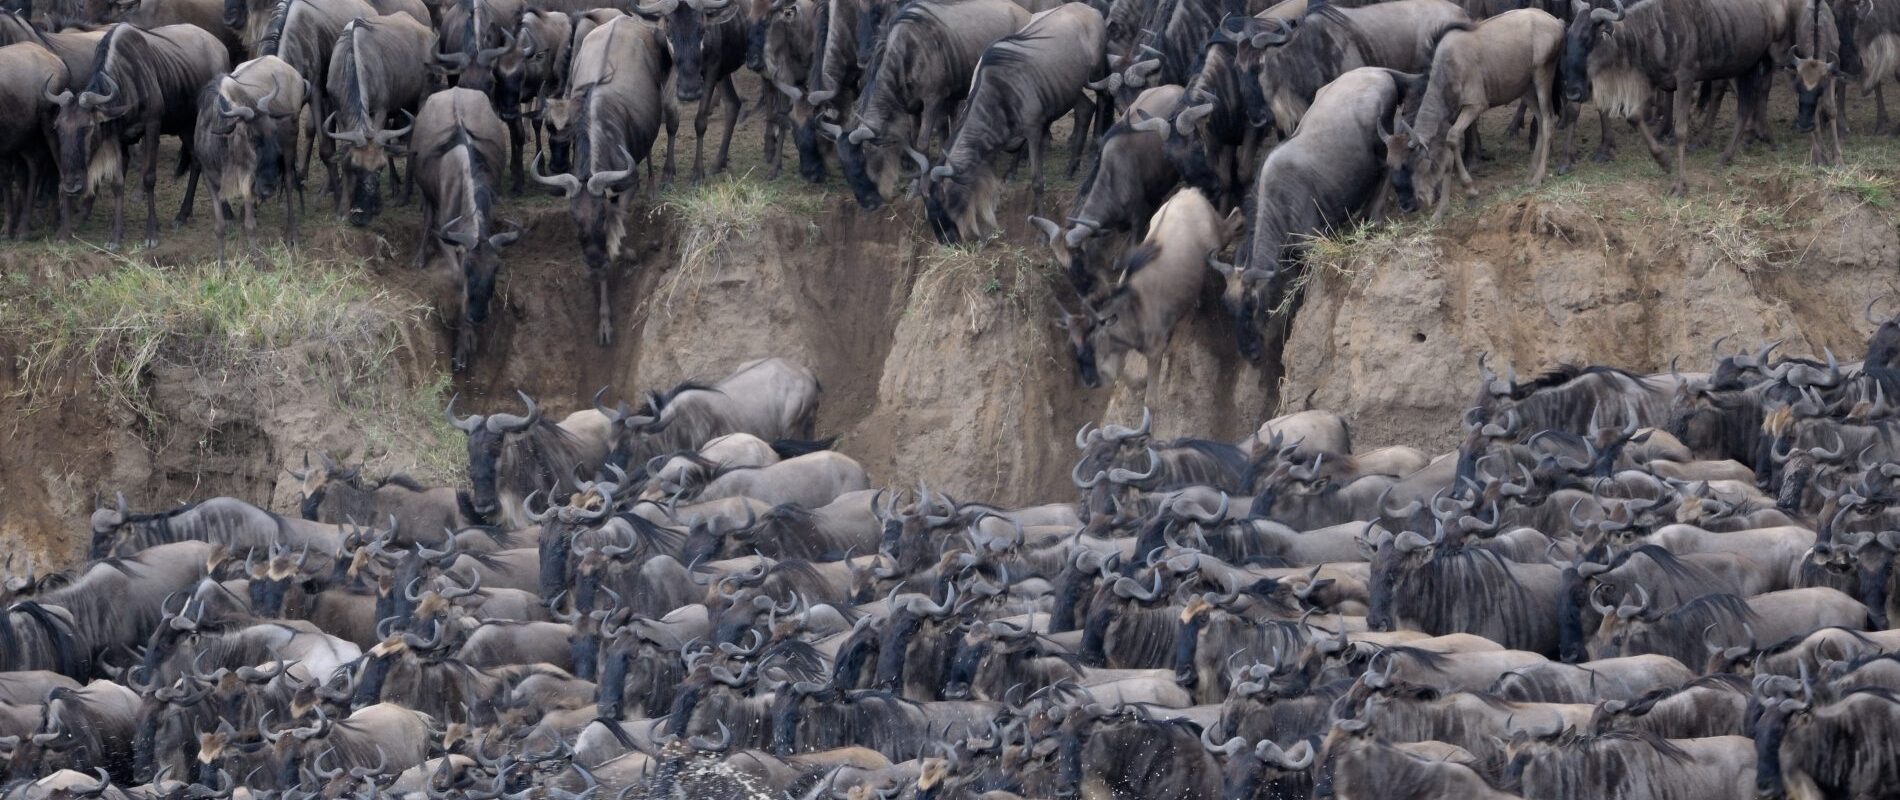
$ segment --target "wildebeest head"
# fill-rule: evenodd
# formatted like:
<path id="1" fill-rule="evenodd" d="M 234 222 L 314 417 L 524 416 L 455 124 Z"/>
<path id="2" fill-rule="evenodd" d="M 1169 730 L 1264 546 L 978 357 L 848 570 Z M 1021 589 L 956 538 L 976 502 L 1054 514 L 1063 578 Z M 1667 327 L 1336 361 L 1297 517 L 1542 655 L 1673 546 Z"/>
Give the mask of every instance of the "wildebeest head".
<path id="1" fill-rule="evenodd" d="M 1087 293 L 1091 288 L 1095 279 L 1091 272 L 1091 253 L 1098 247 L 1097 243 L 1102 235 L 1101 224 L 1082 217 L 1072 217 L 1069 221 L 1070 226 L 1067 231 L 1053 221 L 1032 215 L 1028 220 L 1045 235 L 1048 245 L 1058 264 L 1064 268 L 1079 293 Z M 1098 163 L 1098 175 L 1101 168 Z"/>
<path id="2" fill-rule="evenodd" d="M 1572 0 L 1572 21 L 1566 31 L 1561 66 L 1564 96 L 1569 101 L 1579 103 L 1589 100 L 1592 94 L 1590 67 L 1593 51 L 1611 39 L 1617 25 L 1625 19 L 1624 3 L 1616 0 L 1614 9 L 1594 8 L 1585 0 Z"/>
<path id="3" fill-rule="evenodd" d="M 414 115 L 404 109 L 408 124 L 398 128 L 378 131 L 372 124 L 364 124 L 353 130 L 338 130 L 334 125 L 334 112 L 325 123 L 325 134 L 339 143 L 338 157 L 351 181 L 350 223 L 357 226 L 365 226 L 381 212 L 381 174 L 398 158 L 407 153 L 402 139 L 413 129 Z"/>
<path id="4" fill-rule="evenodd" d="M 604 169 L 598 164 L 577 165 L 589 168 L 585 181 L 571 173 L 544 175 L 539 168 L 543 159 L 537 159 L 530 167 L 530 176 L 539 183 L 561 189 L 568 200 L 570 215 L 579 231 L 584 261 L 591 274 L 604 274 L 613 260 L 618 258 L 625 231 L 624 222 L 627 199 L 639 180 L 637 165 L 629 151 L 622 147 L 619 152 L 624 169 Z M 591 86 L 576 92 L 574 100 L 584 106 Z M 587 121 L 577 119 L 574 124 L 585 126 Z M 577 152 L 574 158 L 581 159 L 585 155 Z"/>
<path id="5" fill-rule="evenodd" d="M 1838 53 L 1840 45 L 1833 12 L 1827 0 L 1808 0 L 1797 28 L 1796 42 L 1790 50 L 1792 81 L 1797 100 L 1796 131 L 1811 132 L 1816 128 L 1815 112 L 1820 101 L 1832 88 L 1833 79 L 1839 74 Z"/>
<path id="6" fill-rule="evenodd" d="M 931 168 L 922 154 L 906 147 L 906 152 L 925 174 L 921 177 L 926 218 L 940 244 L 954 245 L 967 241 L 980 241 L 994 234 L 998 228 L 995 217 L 998 183 L 993 171 L 986 164 L 977 164 L 959 175 L 948 163 Z"/>
<path id="7" fill-rule="evenodd" d="M 528 431 L 541 420 L 539 408 L 525 393 L 518 392 L 527 409 L 526 417 L 509 414 L 480 415 L 458 418 L 453 413 L 454 397 L 445 412 L 451 424 L 466 434 L 471 486 L 470 498 L 472 509 L 485 517 L 491 517 L 500 510 L 500 496 L 498 486 L 499 462 L 508 436 Z"/>
<path id="8" fill-rule="evenodd" d="M 1238 348 L 1244 357 L 1251 361 L 1259 358 L 1262 351 L 1259 332 L 1255 320 L 1261 310 L 1261 298 L 1271 293 L 1279 264 L 1259 265 L 1230 264 L 1219 261 L 1215 254 L 1209 254 L 1208 266 L 1221 275 L 1224 282 L 1222 297 L 1223 304 L 1234 322 Z M 1243 240 L 1237 252 L 1248 253 L 1252 247 Z"/>
<path id="9" fill-rule="evenodd" d="M 1401 116 L 1391 130 L 1384 129 L 1383 124 L 1380 132 L 1385 144 L 1388 176 L 1394 197 L 1400 209 L 1407 213 L 1415 212 L 1423 202 L 1427 207 L 1435 203 L 1438 186 L 1436 180 L 1436 159 L 1415 135 L 1409 123 Z M 1426 197 L 1419 196 L 1421 178 Z"/>
<path id="10" fill-rule="evenodd" d="M 279 90 L 274 86 L 265 96 L 251 103 L 235 103 L 215 88 L 212 111 L 217 115 L 210 130 L 223 142 L 221 165 L 226 184 L 222 194 L 228 198 L 255 197 L 259 201 L 271 198 L 283 186 L 285 159 L 280 134 L 295 112 L 275 112 L 272 102 Z"/>
<path id="11" fill-rule="evenodd" d="M 1188 185 L 1199 189 L 1210 196 L 1219 196 L 1225 187 L 1215 168 L 1217 143 L 1208 130 L 1208 125 L 1215 111 L 1218 98 L 1204 89 L 1197 88 L 1183 94 L 1170 117 L 1151 116 L 1138 109 L 1134 112 L 1140 119 L 1131 125 L 1134 130 L 1159 134 L 1163 139 L 1164 152 Z M 1231 53 L 1231 48 L 1209 47 L 1209 59 Z M 1222 63 L 1229 62 L 1231 58 L 1222 58 Z"/>
<path id="12" fill-rule="evenodd" d="M 248 22 L 250 12 L 249 0 L 224 0 L 223 5 L 222 21 L 227 27 L 237 30 L 243 30 Z"/>
<path id="13" fill-rule="evenodd" d="M 1201 740 L 1208 752 L 1225 757 L 1222 797 L 1241 799 L 1304 796 L 1309 793 L 1294 788 L 1306 788 L 1312 781 L 1307 771 L 1315 759 L 1312 743 L 1302 739 L 1289 749 L 1283 749 L 1275 742 L 1263 738 L 1249 749 L 1244 738 L 1234 737 L 1221 744 L 1212 743 L 1204 729 Z"/>
<path id="14" fill-rule="evenodd" d="M 120 180 L 124 167 L 123 147 L 114 122 L 131 110 L 133 99 L 108 72 L 100 71 L 87 89 L 76 95 L 70 90 L 53 93 L 50 79 L 42 91 L 46 100 L 58 107 L 52 125 L 57 144 L 56 157 L 61 178 L 60 188 L 67 195 L 89 195 L 102 185 Z"/>
<path id="15" fill-rule="evenodd" d="M 461 278 L 463 289 L 463 305 L 454 354 L 454 364 L 465 369 L 476 348 L 475 328 L 486 322 L 500 264 L 500 250 L 516 241 L 521 236 L 518 224 L 512 230 L 484 236 L 475 222 L 458 216 L 444 224 L 436 234 L 442 245 L 458 268 L 453 271 Z"/>
<path id="16" fill-rule="evenodd" d="M 866 125 L 846 132 L 837 124 L 820 121 L 816 126 L 825 136 L 834 140 L 840 169 L 858 204 L 863 210 L 874 210 L 882 206 L 885 198 L 896 196 L 904 170 L 895 141 L 901 141 L 901 134 L 887 141 Z"/>
<path id="17" fill-rule="evenodd" d="M 1078 377 L 1085 387 L 1098 388 L 1102 383 L 1097 361 L 1094 332 L 1101 318 L 1085 301 L 1081 313 L 1071 315 L 1066 309 L 1059 309 L 1060 316 L 1056 323 L 1067 334 Z"/>
<path id="18" fill-rule="evenodd" d="M 707 89 L 707 70 L 718 70 L 718 53 L 707 53 L 708 39 L 712 29 L 728 21 L 741 12 L 730 0 L 653 0 L 639 5 L 640 15 L 664 20 L 668 46 L 673 58 L 676 95 L 681 102 L 697 102 Z"/>

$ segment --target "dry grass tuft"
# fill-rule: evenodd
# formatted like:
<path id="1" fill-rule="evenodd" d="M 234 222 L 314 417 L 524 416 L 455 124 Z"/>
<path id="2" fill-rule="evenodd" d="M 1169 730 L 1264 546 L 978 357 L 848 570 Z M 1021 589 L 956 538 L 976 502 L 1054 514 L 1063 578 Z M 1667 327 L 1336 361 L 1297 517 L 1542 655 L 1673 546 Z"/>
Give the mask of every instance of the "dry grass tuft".
<path id="1" fill-rule="evenodd" d="M 1032 319 L 1052 305 L 1057 283 L 1063 279 L 1057 268 L 1033 250 L 999 241 L 985 243 L 948 246 L 932 242 L 920 244 L 919 269 L 909 305 L 914 309 L 952 305 L 961 306 L 972 336 L 979 333 L 1000 317 L 1000 312 L 1008 310 Z"/>
<path id="2" fill-rule="evenodd" d="M 161 420 L 145 395 L 145 384 L 154 368 L 182 367 L 246 386 L 318 385 L 343 402 L 368 400 L 371 407 L 387 406 L 383 398 L 362 398 L 362 387 L 382 386 L 398 364 L 400 355 L 412 349 L 409 332 L 421 322 L 424 309 L 374 285 L 360 262 L 305 260 L 281 248 L 268 251 L 257 262 L 164 267 L 118 256 L 109 268 L 73 281 L 46 280 L 3 298 L 6 332 L 28 345 L 19 358 L 20 392 L 37 401 L 51 397 L 68 364 L 86 368 L 107 396 L 152 424 Z"/>

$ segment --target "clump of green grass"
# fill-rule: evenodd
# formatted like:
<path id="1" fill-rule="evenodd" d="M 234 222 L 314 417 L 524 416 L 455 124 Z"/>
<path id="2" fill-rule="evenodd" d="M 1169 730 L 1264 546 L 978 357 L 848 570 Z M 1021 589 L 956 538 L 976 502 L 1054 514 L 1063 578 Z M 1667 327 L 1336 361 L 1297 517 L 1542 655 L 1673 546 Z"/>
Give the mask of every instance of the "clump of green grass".
<path id="1" fill-rule="evenodd" d="M 647 304 L 663 308 L 694 298 L 725 266 L 725 253 L 731 244 L 756 235 L 773 216 L 792 217 L 816 214 L 820 200 L 807 193 L 800 193 L 783 181 L 754 180 L 745 175 L 733 175 L 694 186 L 682 185 L 668 191 L 655 213 L 670 215 L 678 232 L 679 263 L 665 277 Z"/>
<path id="2" fill-rule="evenodd" d="M 1882 210 L 1892 210 L 1895 206 L 1895 180 L 1891 175 L 1858 163 L 1846 163 L 1839 166 L 1822 169 L 1822 183 L 1831 191 L 1854 199 L 1860 203 Z"/>
<path id="3" fill-rule="evenodd" d="M 362 417 L 362 426 L 366 453 L 370 455 L 386 454 L 403 460 L 389 463 L 389 471 L 405 473 L 428 485 L 460 485 L 466 480 L 467 458 L 465 435 L 450 425 L 441 411 L 448 401 L 452 387 L 448 376 L 439 374 L 427 384 L 396 396 L 391 407 Z"/>
<path id="4" fill-rule="evenodd" d="M 152 369 L 178 365 L 255 386 L 318 383 L 346 402 L 363 387 L 382 383 L 399 353 L 408 348 L 408 329 L 421 318 L 422 308 L 377 288 L 366 278 L 360 262 L 303 260 L 279 248 L 254 262 L 166 267 L 126 258 L 117 259 L 109 269 L 72 281 L 46 280 L 8 299 L 0 320 L 17 340 L 27 343 L 20 360 L 21 392 L 46 398 L 69 364 L 88 368 L 105 394 L 152 423 L 161 416 L 145 398 L 144 385 Z"/>

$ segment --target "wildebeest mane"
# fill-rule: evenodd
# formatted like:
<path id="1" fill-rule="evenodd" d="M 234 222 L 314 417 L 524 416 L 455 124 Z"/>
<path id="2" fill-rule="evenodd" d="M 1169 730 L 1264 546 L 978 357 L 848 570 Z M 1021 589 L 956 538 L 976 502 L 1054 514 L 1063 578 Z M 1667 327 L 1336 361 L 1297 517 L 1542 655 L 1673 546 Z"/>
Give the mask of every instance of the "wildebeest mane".
<path id="1" fill-rule="evenodd" d="M 1146 266 L 1151 263 L 1160 255 L 1161 249 L 1157 242 L 1145 241 L 1127 251 L 1121 262 L 1121 277 L 1124 281 L 1133 276 Z"/>
<path id="2" fill-rule="evenodd" d="M 1742 597 L 1732 594 L 1712 594 L 1698 597 L 1673 609 L 1658 612 L 1650 618 L 1657 620 L 1665 620 L 1672 626 L 1683 626 L 1675 630 L 1691 633 L 1703 631 L 1710 625 L 1717 625 L 1721 630 L 1738 629 L 1743 622 L 1753 622 L 1757 616 Z"/>
<path id="3" fill-rule="evenodd" d="M 269 55 L 274 56 L 278 54 L 290 6 L 296 0 L 282 0 L 273 5 L 272 14 L 264 36 L 256 45 L 257 52 L 260 56 Z"/>

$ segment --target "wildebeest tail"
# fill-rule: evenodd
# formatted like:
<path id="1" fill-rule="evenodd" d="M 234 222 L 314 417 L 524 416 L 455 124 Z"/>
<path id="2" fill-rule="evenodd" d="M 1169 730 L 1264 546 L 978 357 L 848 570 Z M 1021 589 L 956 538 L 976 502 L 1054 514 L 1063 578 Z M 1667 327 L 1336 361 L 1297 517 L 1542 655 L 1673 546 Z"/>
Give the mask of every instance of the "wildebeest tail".
<path id="1" fill-rule="evenodd" d="M 775 440 L 770 443 L 771 449 L 782 459 L 788 459 L 813 453 L 831 450 L 836 442 L 838 437 L 829 437 L 824 439 L 814 440 L 793 439 L 789 438 Z"/>

